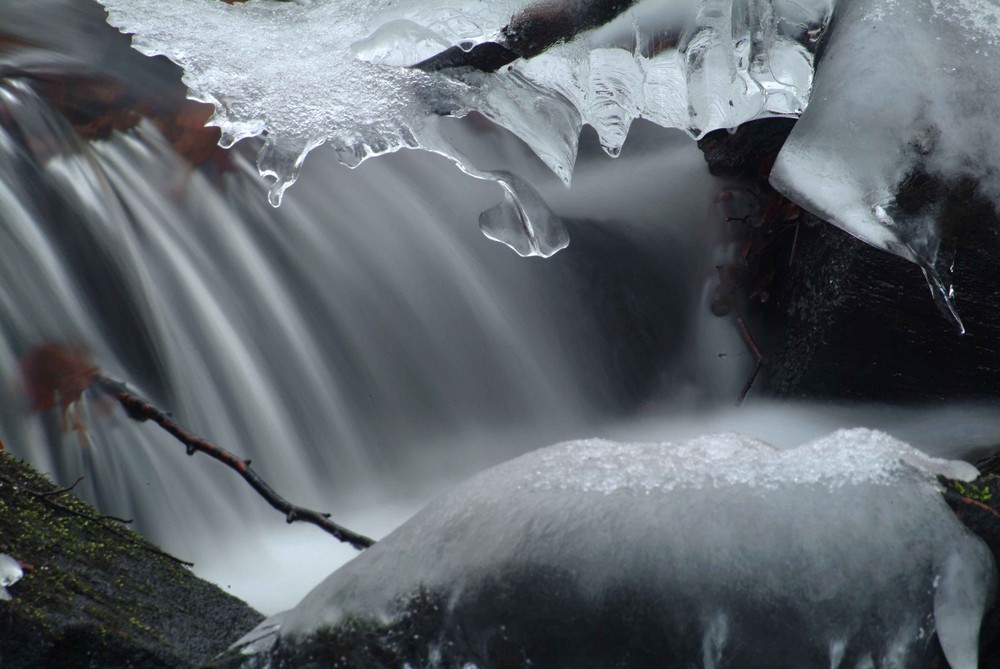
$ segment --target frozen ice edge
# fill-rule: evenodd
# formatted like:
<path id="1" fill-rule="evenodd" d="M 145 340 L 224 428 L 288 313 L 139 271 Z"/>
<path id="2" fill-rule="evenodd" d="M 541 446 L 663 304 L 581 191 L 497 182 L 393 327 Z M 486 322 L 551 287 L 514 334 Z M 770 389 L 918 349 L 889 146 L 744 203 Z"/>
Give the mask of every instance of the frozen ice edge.
<path id="1" fill-rule="evenodd" d="M 975 480 L 980 474 L 973 465 L 965 462 L 933 458 L 883 432 L 861 428 L 841 430 L 793 449 L 783 450 L 739 433 L 710 434 L 680 443 L 619 443 L 601 439 L 567 442 L 538 451 L 534 458 L 540 466 L 522 485 L 526 487 L 572 489 L 609 494 L 625 488 L 645 492 L 740 486 L 769 490 L 788 485 L 820 485 L 833 488 L 866 483 L 890 484 L 909 471 L 919 471 L 929 483 L 937 476 L 967 482 Z M 565 477 L 561 470 L 569 460 L 574 463 L 572 477 Z"/>
<path id="2" fill-rule="evenodd" d="M 407 148 L 422 148 L 450 157 L 466 174 L 498 182 L 505 193 L 501 205 L 482 216 L 481 226 L 487 237 L 503 242 L 522 255 L 549 256 L 569 244 L 564 227 L 528 184 L 511 176 L 479 170 L 436 132 L 427 116 L 444 113 L 459 117 L 475 109 L 523 139 L 567 185 L 571 178 L 580 129 L 585 121 L 598 129 L 609 155 L 617 155 L 632 120 L 642 115 L 669 126 L 670 110 L 656 110 L 656 104 L 689 106 L 671 92 L 679 74 L 677 58 L 666 58 L 674 65 L 658 70 L 652 60 L 618 49 L 596 48 L 594 64 L 578 60 L 571 50 L 560 49 L 540 67 L 521 61 L 502 73 L 453 79 L 412 70 L 382 67 L 374 74 L 373 66 L 356 59 L 352 49 L 371 41 L 389 25 L 403 24 L 413 39 L 429 39 L 427 30 L 409 20 L 396 20 L 392 12 L 417 12 L 426 21 L 448 13 L 447 3 L 430 3 L 435 9 L 424 11 L 419 3 L 406 3 L 386 14 L 389 4 L 374 0 L 357 6 L 355 14 L 338 13 L 331 3 L 316 2 L 304 7 L 288 3 L 250 2 L 235 6 L 179 0 L 170 7 L 141 0 L 103 0 L 112 25 L 133 36 L 133 45 L 145 55 L 164 55 L 182 67 L 191 98 L 214 105 L 215 113 L 208 124 L 222 128 L 223 147 L 249 136 L 263 135 L 266 141 L 257 161 L 262 177 L 274 180 L 267 199 L 277 207 L 285 190 L 293 184 L 308 151 L 330 142 L 342 163 L 354 167 L 367 158 Z M 260 65 L 259 45 L 251 42 L 249 75 L 231 62 L 229 53 L 248 44 L 230 40 L 232 33 L 287 29 L 289 24 L 300 26 L 321 17 L 338 36 L 330 58 L 348 87 L 355 83 L 359 104 L 353 110 L 334 99 L 346 118 L 355 112 L 372 122 L 359 121 L 353 129 L 344 119 L 307 111 L 301 120 L 281 108 L 301 92 L 290 90 L 284 98 L 270 89 L 271 66 Z M 445 29 L 441 39 L 473 44 L 493 38 L 511 14 L 522 9 L 525 3 L 513 0 L 496 6 L 486 4 L 462 13 L 462 20 L 473 25 L 462 30 Z M 757 93 L 748 106 L 715 120 L 718 127 L 738 126 L 751 108 L 756 116 L 799 111 L 783 108 L 795 95 L 780 97 L 784 102 L 770 109 L 763 101 L 763 88 L 746 74 L 728 87 L 742 88 L 749 83 Z M 554 64 L 567 73 L 580 66 L 595 74 L 581 90 L 571 90 L 545 77 L 545 66 Z M 634 22 L 626 16 L 601 29 L 595 39 L 614 42 L 623 23 L 630 31 Z M 366 80 L 346 64 L 348 54 L 368 79 L 387 78 L 397 89 L 387 94 L 385 84 L 370 91 Z M 661 70 L 667 78 L 637 97 L 628 85 L 653 79 Z M 711 101 L 694 104 L 691 114 L 713 115 Z M 288 67 L 307 70 L 313 63 L 300 57 Z M 697 135 L 713 128 L 694 130 L 689 118 L 677 125 Z M 645 98 L 653 105 L 645 113 L 630 107 Z M 206 49 L 190 40 L 190 33 L 200 33 L 202 41 L 215 47 Z M 193 12 L 208 19 L 184 28 Z M 242 99 L 249 96 L 271 101 L 271 107 Z M 706 79 L 700 85 L 717 86 L 710 70 Z M 334 89 L 345 84 L 334 76 L 330 83 Z M 273 58 L 294 61 L 285 51 Z M 705 29 L 726 31 L 712 22 Z M 619 66 L 636 70 L 626 76 Z M 386 102 L 396 96 L 404 102 Z"/>
<path id="3" fill-rule="evenodd" d="M 6 588 L 18 582 L 23 576 L 23 569 L 19 561 L 7 554 L 0 554 L 0 601 L 10 601 L 12 597 Z"/>
<path id="4" fill-rule="evenodd" d="M 262 176 L 274 180 L 267 199 L 277 207 L 311 149 L 329 142 L 342 162 L 352 167 L 371 157 L 408 148 L 424 148 L 450 157 L 466 173 L 500 183 L 504 202 L 480 219 L 482 231 L 523 255 L 552 255 L 569 242 L 563 226 L 528 185 L 479 169 L 435 133 L 433 116 L 462 116 L 475 109 L 521 138 L 567 185 L 571 179 L 580 128 L 594 126 L 608 155 L 617 156 L 632 122 L 638 117 L 700 137 L 706 132 L 772 116 L 802 117 L 779 156 L 771 177 L 776 188 L 800 206 L 872 245 L 921 265 L 938 307 L 964 332 L 950 279 L 952 257 L 942 234 L 943 219 L 931 208 L 913 215 L 899 210 L 895 197 L 908 175 L 921 170 L 945 181 L 973 176 L 989 199 L 1000 203 L 1000 170 L 993 169 L 1000 142 L 992 131 L 999 69 L 989 66 L 1000 57 L 1000 9 L 978 0 L 922 3 L 914 10 L 895 0 L 728 0 L 642 0 L 614 20 L 492 74 L 444 76 L 401 67 L 446 44 L 474 44 L 497 38 L 510 17 L 532 5 L 525 1 L 367 0 L 344 10 L 330 0 L 298 4 L 258 0 L 236 5 L 179 0 L 101 0 L 109 12 L 109 23 L 130 34 L 142 53 L 164 55 L 181 65 L 192 97 L 216 106 L 210 124 L 223 128 L 223 146 L 253 134 L 266 136 L 257 165 Z M 812 54 L 821 40 L 826 46 L 823 62 L 815 69 Z M 259 43 L 269 43 L 268 58 L 261 58 Z"/>

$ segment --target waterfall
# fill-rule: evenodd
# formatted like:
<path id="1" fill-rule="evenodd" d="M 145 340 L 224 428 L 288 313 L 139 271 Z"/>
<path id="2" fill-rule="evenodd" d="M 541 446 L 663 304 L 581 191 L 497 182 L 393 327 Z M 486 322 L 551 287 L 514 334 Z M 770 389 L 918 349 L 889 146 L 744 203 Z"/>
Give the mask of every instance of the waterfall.
<path id="1" fill-rule="evenodd" d="M 584 133 L 572 188 L 568 190 L 518 139 L 478 117 L 449 121 L 455 145 L 477 146 L 489 169 L 512 170 L 528 179 L 572 229 L 572 246 L 551 259 L 521 258 L 481 236 L 475 221 L 501 198 L 499 187 L 467 177 L 445 158 L 406 150 L 347 170 L 330 151 L 314 150 L 280 210 L 271 208 L 251 158 L 258 148 L 248 139 L 228 153 L 228 165 L 192 168 L 150 120 L 93 142 L 83 140 L 35 84 L 52 72 L 111 77 L 137 88 L 179 87 L 176 70 L 131 52 L 119 34 L 103 25 L 98 7 L 51 0 L 26 11 L 10 0 L 0 0 L 8 32 L 37 35 L 47 19 L 57 24 L 44 45 L 0 55 L 0 434 L 9 449 L 66 485 L 84 474 L 77 491 L 109 514 L 134 517 L 136 528 L 267 612 L 291 605 L 321 578 L 355 554 L 311 527 L 288 526 L 231 472 L 203 457 L 188 458 L 181 447 L 150 425 L 135 424 L 94 395 L 79 404 L 86 432 L 61 432 L 55 413 L 28 414 L 18 375 L 18 358 L 47 341 L 85 346 L 107 374 L 127 381 L 193 430 L 246 457 L 277 490 L 298 504 L 332 512 L 336 520 L 364 533 L 380 537 L 439 491 L 474 471 L 560 439 L 594 436 L 657 440 L 733 428 L 787 447 L 845 424 L 879 427 L 939 452 L 997 441 L 1000 423 L 993 413 L 957 406 L 917 424 L 906 410 L 753 405 L 740 412 L 732 410 L 749 358 L 731 327 L 707 311 L 720 220 L 711 205 L 720 183 L 708 176 L 699 152 L 687 138 L 637 122 L 618 160 L 605 157 L 596 135 Z"/>
<path id="2" fill-rule="evenodd" d="M 267 566 L 270 537 L 280 547 L 273 563 L 286 565 L 297 542 L 306 541 L 335 564 L 353 554 L 311 528 L 289 527 L 229 471 L 202 457 L 187 458 L 181 447 L 149 425 L 134 424 L 96 395 L 78 404 L 86 430 L 61 433 L 56 413 L 27 414 L 17 360 L 33 347 L 48 341 L 85 346 L 106 374 L 128 381 L 195 431 L 249 458 L 274 488 L 300 504 L 334 512 L 335 518 L 376 536 L 389 529 L 439 488 L 481 467 L 556 440 L 584 435 L 690 370 L 677 358 L 680 344 L 690 337 L 687 272 L 702 247 L 680 233 L 704 216 L 716 184 L 690 169 L 701 162 L 696 150 L 678 137 L 651 130 L 647 149 L 615 164 L 617 172 L 598 167 L 596 140 L 581 164 L 575 195 L 566 192 L 511 135 L 470 122 L 455 131 L 490 135 L 503 159 L 532 171 L 579 234 L 574 247 L 552 260 L 522 259 L 481 236 L 474 221 L 500 197 L 497 187 L 466 177 L 447 160 L 426 152 L 404 152 L 349 171 L 320 149 L 288 202 L 276 211 L 266 203 L 266 188 L 247 159 L 254 147 L 232 150 L 228 169 L 192 169 L 149 121 L 101 141 L 85 142 L 24 76 L 0 80 L 0 275 L 0 370 L 2 382 L 2 436 L 9 447 L 63 484 L 86 476 L 76 490 L 108 513 L 135 518 L 135 527 L 217 579 L 230 578 L 233 559 Z M 604 222 L 639 196 L 650 203 L 617 228 Z M 671 216 L 663 216 L 664 202 L 681 192 L 691 198 Z M 320 579 L 332 566 L 302 557 Z"/>

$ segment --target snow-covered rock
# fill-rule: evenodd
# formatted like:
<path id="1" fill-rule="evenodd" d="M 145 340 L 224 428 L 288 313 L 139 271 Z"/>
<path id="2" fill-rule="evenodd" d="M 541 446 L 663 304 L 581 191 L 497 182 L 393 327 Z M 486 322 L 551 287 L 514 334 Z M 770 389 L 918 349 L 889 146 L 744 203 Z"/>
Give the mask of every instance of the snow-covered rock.
<path id="1" fill-rule="evenodd" d="M 787 452 L 738 434 L 721 434 L 674 444 L 626 444 L 597 440 L 563 443 L 521 457 L 480 474 L 423 510 L 399 529 L 329 577 L 290 612 L 268 622 L 240 646 L 247 662 L 273 657 L 276 666 L 553 667 L 810 667 L 921 666 L 939 641 L 952 669 L 977 669 L 979 624 L 993 592 L 995 568 L 991 552 L 954 517 L 937 488 L 936 475 L 969 480 L 978 474 L 970 465 L 933 459 L 880 432 L 847 429 Z"/>

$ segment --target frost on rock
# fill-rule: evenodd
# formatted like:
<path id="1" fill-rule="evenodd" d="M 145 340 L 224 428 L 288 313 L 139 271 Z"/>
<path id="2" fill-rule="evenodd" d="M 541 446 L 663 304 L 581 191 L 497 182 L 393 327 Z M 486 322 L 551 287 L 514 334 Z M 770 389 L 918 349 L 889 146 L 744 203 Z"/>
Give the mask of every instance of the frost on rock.
<path id="1" fill-rule="evenodd" d="M 848 429 L 786 452 L 738 434 L 713 435 L 675 444 L 624 444 L 598 440 L 564 443 L 532 453 L 484 472 L 429 506 L 389 536 L 329 577 L 297 606 L 241 647 L 248 666 L 269 656 L 279 666 L 294 666 L 305 658 L 331 666 L 566 667 L 803 667 L 924 666 L 938 639 L 952 669 L 976 669 L 979 626 L 992 594 L 995 568 L 990 550 L 955 518 L 937 489 L 936 474 L 968 480 L 978 475 L 970 465 L 933 459 L 880 432 Z"/>

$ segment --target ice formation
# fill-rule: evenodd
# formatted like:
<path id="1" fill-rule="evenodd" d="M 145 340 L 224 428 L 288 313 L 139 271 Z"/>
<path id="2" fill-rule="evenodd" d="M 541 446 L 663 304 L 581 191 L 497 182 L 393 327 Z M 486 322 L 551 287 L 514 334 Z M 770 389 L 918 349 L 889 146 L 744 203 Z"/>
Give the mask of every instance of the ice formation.
<path id="1" fill-rule="evenodd" d="M 182 66 L 193 97 L 215 104 L 217 112 L 211 123 L 222 128 L 224 146 L 248 136 L 267 134 L 259 159 L 261 174 L 275 178 L 270 198 L 275 205 L 296 176 L 309 149 L 330 142 L 343 163 L 355 166 L 368 157 L 403 148 L 424 148 L 450 156 L 471 175 L 498 181 L 505 190 L 505 203 L 480 221 L 485 233 L 526 255 L 550 255 L 568 243 L 564 230 L 527 183 L 507 175 L 482 172 L 443 138 L 437 127 L 441 117 L 477 110 L 523 139 L 558 176 L 570 182 L 582 123 L 595 126 L 608 153 L 616 156 L 635 117 L 686 130 L 695 136 L 769 114 L 796 115 L 804 109 L 812 79 L 812 50 L 830 13 L 827 0 L 805 2 L 705 0 L 646 0 L 609 22 L 558 43 L 535 58 L 518 60 L 494 73 L 459 67 L 430 72 L 410 67 L 452 46 L 467 50 L 490 41 L 518 43 L 510 27 L 519 16 L 527 31 L 534 16 L 562 9 L 556 4 L 535 7 L 523 0 L 454 2 L 430 1 L 344 3 L 334 0 L 291 3 L 262 0 L 234 5 L 187 0 L 165 3 L 154 0 L 103 0 L 112 24 L 133 35 L 133 44 L 146 54 L 164 54 Z M 597 22 L 586 11 L 603 3 L 589 3 L 570 17 L 587 25 Z"/>
<path id="2" fill-rule="evenodd" d="M 965 181 L 993 202 L 1000 202 L 1000 171 L 996 170 L 1000 147 L 995 127 L 1000 81 L 1000 6 L 988 0 L 839 0 L 835 30 L 831 30 L 817 75 L 811 102 L 779 156 L 771 178 L 776 187 L 803 206 L 863 240 L 920 264 L 935 292 L 957 321 L 948 277 L 954 258 L 943 210 L 945 190 Z"/>
<path id="3" fill-rule="evenodd" d="M 922 666 L 938 639 L 952 669 L 976 669 L 980 623 L 992 595 L 996 569 L 989 549 L 954 517 L 937 488 L 936 474 L 967 480 L 978 475 L 971 465 L 934 459 L 880 432 L 844 430 L 787 452 L 737 434 L 713 435 L 675 444 L 626 444 L 597 440 L 564 443 L 535 452 L 483 472 L 433 504 L 322 583 L 293 610 L 271 620 L 236 648 L 249 666 L 267 656 L 293 667 L 300 651 L 317 663 L 330 657 L 333 666 L 506 666 L 577 667 L 809 667 Z"/>
<path id="4" fill-rule="evenodd" d="M 701 137 L 706 132 L 773 115 L 802 118 L 778 160 L 772 180 L 791 199 L 869 243 L 920 264 L 942 303 L 956 318 L 948 276 L 952 260 L 938 186 L 960 185 L 996 202 L 1000 197 L 1000 179 L 994 161 L 1000 150 L 991 122 L 999 88 L 1000 10 L 991 0 L 631 0 L 601 2 L 501 0 L 372 0 L 347 4 L 338 0 L 254 1 L 232 5 L 198 0 L 103 0 L 112 24 L 132 34 L 140 51 L 165 55 L 183 66 L 193 96 L 215 104 L 224 145 L 250 135 L 267 134 L 258 167 L 275 180 L 270 199 L 277 204 L 311 148 L 328 141 L 347 165 L 393 150 L 418 147 L 448 155 L 474 177 L 497 180 L 504 188 L 504 204 L 481 219 L 483 231 L 525 255 L 551 255 L 568 242 L 559 222 L 525 181 L 480 170 L 442 137 L 441 118 L 478 111 L 523 139 L 564 182 L 571 179 L 581 125 L 593 125 L 609 155 L 619 154 L 631 123 L 639 117 Z"/>

